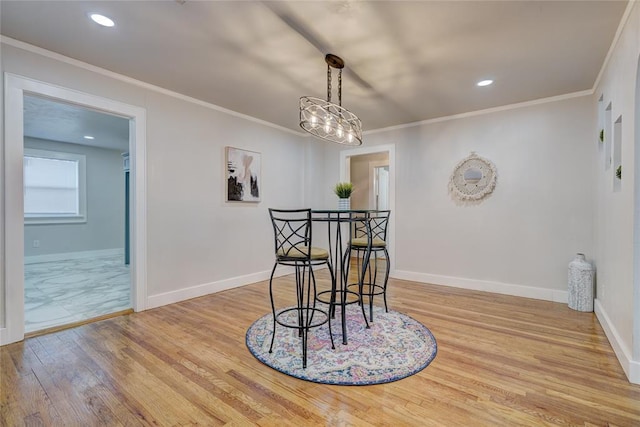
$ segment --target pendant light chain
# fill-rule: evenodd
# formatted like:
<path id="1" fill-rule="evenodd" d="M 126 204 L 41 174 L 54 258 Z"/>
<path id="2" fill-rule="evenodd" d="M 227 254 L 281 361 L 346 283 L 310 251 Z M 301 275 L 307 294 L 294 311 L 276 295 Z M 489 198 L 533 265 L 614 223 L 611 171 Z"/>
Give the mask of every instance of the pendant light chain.
<path id="1" fill-rule="evenodd" d="M 327 101 L 331 103 L 332 80 L 331 66 L 327 63 Z"/>
<path id="2" fill-rule="evenodd" d="M 341 106 L 341 102 L 342 86 L 342 68 L 338 69 L 338 105 Z"/>

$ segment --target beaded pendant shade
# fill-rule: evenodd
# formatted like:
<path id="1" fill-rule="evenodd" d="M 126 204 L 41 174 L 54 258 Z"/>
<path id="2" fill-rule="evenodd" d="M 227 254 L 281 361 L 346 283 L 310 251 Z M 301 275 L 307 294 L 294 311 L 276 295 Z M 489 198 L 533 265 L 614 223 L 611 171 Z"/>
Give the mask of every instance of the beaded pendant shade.
<path id="1" fill-rule="evenodd" d="M 325 58 L 327 65 L 327 100 L 308 96 L 300 97 L 300 126 L 306 131 L 319 138 L 344 145 L 357 146 L 362 144 L 362 125 L 360 119 L 353 113 L 341 106 L 342 78 L 342 71 L 345 62 L 338 56 L 328 53 Z M 338 69 L 338 104 L 331 102 L 332 93 L 332 68 Z"/>

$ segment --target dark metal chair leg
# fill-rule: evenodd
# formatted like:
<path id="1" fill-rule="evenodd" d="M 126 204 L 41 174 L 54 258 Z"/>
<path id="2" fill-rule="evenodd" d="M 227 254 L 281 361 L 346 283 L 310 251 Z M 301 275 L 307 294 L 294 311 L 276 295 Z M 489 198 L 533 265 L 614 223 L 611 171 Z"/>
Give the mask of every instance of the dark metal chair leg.
<path id="1" fill-rule="evenodd" d="M 366 315 L 365 306 L 363 298 L 364 284 L 365 277 L 367 270 L 370 266 L 369 260 L 370 254 L 370 250 L 365 250 L 364 252 L 362 266 L 362 270 L 358 272 L 359 290 L 359 296 L 361 304 L 360 305 L 367 329 L 370 328 L 369 322 Z"/>
<path id="2" fill-rule="evenodd" d="M 335 292 L 333 292 L 330 301 L 329 305 L 329 309 L 327 312 L 329 332 L 331 341 L 332 349 L 335 349 L 335 346 L 332 334 L 331 315 L 332 309 L 335 310 Z M 314 297 L 316 294 L 316 284 L 315 275 L 311 269 L 312 279 L 313 277 Z M 327 263 L 331 278 L 333 284 L 334 276 L 333 271 L 329 262 Z M 315 306 L 315 296 L 314 298 L 314 308 Z"/>
<path id="3" fill-rule="evenodd" d="M 390 260 L 388 252 L 386 248 L 384 248 L 384 252 L 386 261 L 386 271 L 383 288 L 383 296 L 385 308 L 385 311 L 388 312 L 387 297 L 387 287 L 390 271 Z"/>
<path id="4" fill-rule="evenodd" d="M 272 353 L 272 350 L 275 338 L 276 326 L 276 312 L 274 300 L 273 295 L 273 278 L 276 268 L 278 264 L 275 263 L 271 273 L 269 285 L 270 300 L 271 302 L 273 317 L 273 327 L 272 338 L 270 346 L 269 353 Z"/>

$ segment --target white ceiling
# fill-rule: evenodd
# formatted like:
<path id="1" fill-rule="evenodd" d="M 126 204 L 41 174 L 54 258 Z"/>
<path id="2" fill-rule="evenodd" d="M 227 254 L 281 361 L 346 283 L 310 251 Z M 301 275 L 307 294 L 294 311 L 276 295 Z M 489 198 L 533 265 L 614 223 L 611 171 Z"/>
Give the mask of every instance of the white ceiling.
<path id="1" fill-rule="evenodd" d="M 323 55 L 331 52 L 344 58 L 347 67 L 343 79 L 343 105 L 361 117 L 365 131 L 389 126 L 592 89 L 627 4 L 623 1 L 352 1 L 313 2 L 292 1 L 272 2 L 244 1 L 4 1 L 0 2 L 0 30 L 3 35 L 294 130 L 298 130 L 298 98 L 303 95 L 326 97 L 326 66 Z M 99 12 L 116 20 L 115 28 L 101 28 L 86 17 L 89 12 Z M 496 80 L 492 86 L 480 88 L 474 84 L 485 77 Z"/>

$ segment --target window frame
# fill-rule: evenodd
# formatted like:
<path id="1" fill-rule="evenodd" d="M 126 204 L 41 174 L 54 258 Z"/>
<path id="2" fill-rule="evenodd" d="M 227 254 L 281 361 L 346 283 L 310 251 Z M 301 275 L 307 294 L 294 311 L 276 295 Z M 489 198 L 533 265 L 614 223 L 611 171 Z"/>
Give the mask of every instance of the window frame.
<path id="1" fill-rule="evenodd" d="M 34 157 L 48 159 L 75 161 L 78 165 L 78 215 L 67 215 L 53 216 L 49 215 L 33 216 L 26 216 L 23 205 L 23 216 L 25 225 L 40 224 L 62 224 L 83 223 L 87 223 L 87 194 L 86 171 L 86 156 L 82 154 L 48 150 L 34 149 L 25 147 L 23 157 Z"/>

